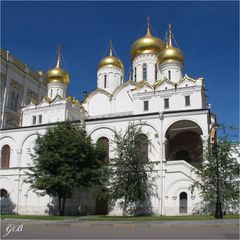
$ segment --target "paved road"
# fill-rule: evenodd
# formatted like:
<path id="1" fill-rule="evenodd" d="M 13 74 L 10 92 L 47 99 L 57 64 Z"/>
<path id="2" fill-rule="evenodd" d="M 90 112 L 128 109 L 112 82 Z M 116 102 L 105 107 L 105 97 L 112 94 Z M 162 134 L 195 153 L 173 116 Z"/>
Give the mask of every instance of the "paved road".
<path id="1" fill-rule="evenodd" d="M 144 222 L 98 222 L 68 221 L 34 221 L 8 220 L 7 219 L 2 221 L 1 226 L 1 237 L 7 239 L 239 239 L 239 224 L 238 220 L 199 221 L 172 221 L 150 222 L 142 223 Z"/>

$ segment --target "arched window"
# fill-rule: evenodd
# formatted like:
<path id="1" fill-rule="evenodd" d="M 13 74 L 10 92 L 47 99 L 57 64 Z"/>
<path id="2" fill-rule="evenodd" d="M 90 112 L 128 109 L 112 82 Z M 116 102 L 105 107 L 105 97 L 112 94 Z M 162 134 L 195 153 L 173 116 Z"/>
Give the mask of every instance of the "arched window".
<path id="1" fill-rule="evenodd" d="M 202 163 L 201 159 L 202 151 L 202 143 L 201 136 L 203 133 L 200 127 L 194 122 L 187 120 L 182 120 L 174 123 L 170 126 L 166 132 L 165 136 L 167 140 L 167 144 L 168 146 L 166 150 L 166 157 L 167 161 L 174 160 L 185 160 L 190 164 L 196 167 L 200 167 Z"/>
<path id="2" fill-rule="evenodd" d="M 1 199 L 4 199 L 8 197 L 8 193 L 6 189 L 1 189 L 1 196 L 0 194 Z"/>
<path id="3" fill-rule="evenodd" d="M 155 64 L 155 81 L 157 81 L 157 64 Z"/>
<path id="4" fill-rule="evenodd" d="M 143 73 L 143 80 L 147 80 L 147 65 L 145 62 L 142 67 Z"/>
<path id="5" fill-rule="evenodd" d="M 136 138 L 135 144 L 137 149 L 138 149 L 138 151 L 140 155 L 142 161 L 147 162 L 148 160 L 148 137 L 144 134 L 139 134 Z"/>
<path id="6" fill-rule="evenodd" d="M 181 192 L 179 196 L 179 213 L 187 213 L 187 193 L 185 192 Z"/>
<path id="7" fill-rule="evenodd" d="M 107 86 L 107 75 L 105 73 L 104 78 L 104 88 L 108 87 Z"/>
<path id="8" fill-rule="evenodd" d="M 10 158 L 10 147 L 9 145 L 5 145 L 2 147 L 1 154 L 1 168 L 9 168 Z"/>
<path id="9" fill-rule="evenodd" d="M 169 69 L 168 74 L 168 79 L 171 80 L 171 71 Z"/>
<path id="10" fill-rule="evenodd" d="M 135 66 L 134 71 L 134 80 L 136 83 L 137 74 L 137 70 Z"/>
<path id="11" fill-rule="evenodd" d="M 109 141 L 106 137 L 102 137 L 97 140 L 97 144 L 102 146 L 106 153 L 105 158 L 106 159 L 104 159 L 107 164 L 109 161 Z"/>

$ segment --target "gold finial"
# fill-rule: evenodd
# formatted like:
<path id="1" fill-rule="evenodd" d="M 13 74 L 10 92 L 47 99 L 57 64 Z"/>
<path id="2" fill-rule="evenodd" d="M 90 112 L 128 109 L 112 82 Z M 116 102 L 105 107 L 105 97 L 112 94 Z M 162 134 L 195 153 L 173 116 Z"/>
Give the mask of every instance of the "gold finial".
<path id="1" fill-rule="evenodd" d="M 172 28 L 170 22 L 169 24 L 169 30 L 168 28 L 169 36 L 169 43 L 168 43 L 171 48 L 172 44 Z"/>
<path id="2" fill-rule="evenodd" d="M 165 45 L 167 49 L 168 47 L 168 32 L 167 30 L 165 40 Z"/>
<path id="3" fill-rule="evenodd" d="M 112 40 L 110 38 L 109 49 L 109 55 L 112 56 Z"/>
<path id="4" fill-rule="evenodd" d="M 147 17 L 147 34 L 151 34 L 150 31 L 150 19 L 148 15 Z"/>
<path id="5" fill-rule="evenodd" d="M 61 49 L 59 45 L 58 50 L 58 54 L 57 61 L 56 68 L 60 68 L 61 54 Z"/>

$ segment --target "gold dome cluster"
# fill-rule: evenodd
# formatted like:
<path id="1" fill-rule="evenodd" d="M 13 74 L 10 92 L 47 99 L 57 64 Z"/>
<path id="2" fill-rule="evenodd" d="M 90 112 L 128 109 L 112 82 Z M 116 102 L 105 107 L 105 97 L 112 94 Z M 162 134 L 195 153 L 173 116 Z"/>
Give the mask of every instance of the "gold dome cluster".
<path id="1" fill-rule="evenodd" d="M 158 64 L 163 64 L 161 63 L 168 62 L 177 61 L 183 63 L 184 63 L 184 56 L 181 50 L 172 46 L 172 36 L 171 25 L 169 25 L 168 36 L 166 46 L 160 53 L 158 57 Z"/>
<path id="2" fill-rule="evenodd" d="M 105 66 L 114 66 L 120 68 L 122 70 L 124 70 L 124 66 L 122 62 L 119 58 L 112 56 L 112 45 L 110 41 L 109 54 L 110 55 L 106 57 L 101 60 L 98 65 L 98 69 L 99 69 Z"/>
<path id="3" fill-rule="evenodd" d="M 69 76 L 67 72 L 61 68 L 60 63 L 61 59 L 60 48 L 58 50 L 58 56 L 57 63 L 55 68 L 49 70 L 46 74 L 45 79 L 47 84 L 48 84 L 52 82 L 59 82 L 65 84 L 63 85 L 68 85 L 69 83 Z"/>
<path id="4" fill-rule="evenodd" d="M 147 54 L 154 54 L 158 56 L 157 59 L 158 64 L 161 64 L 167 62 L 177 61 L 183 64 L 184 62 L 184 56 L 182 52 L 179 48 L 173 46 L 172 41 L 173 36 L 172 34 L 171 25 L 169 25 L 169 28 L 167 32 L 166 43 L 166 44 L 159 38 L 152 35 L 150 31 L 150 25 L 149 18 L 148 16 L 147 23 L 147 32 L 145 36 L 138 39 L 132 44 L 131 49 L 131 61 L 135 58 L 140 55 Z M 118 57 L 112 56 L 112 46 L 110 42 L 110 51 L 109 56 L 106 57 L 101 60 L 98 65 L 98 69 L 99 69 L 105 66 L 115 66 L 123 70 L 124 70 L 124 66 L 122 62 Z"/>
<path id="5" fill-rule="evenodd" d="M 152 35 L 150 31 L 150 26 L 149 19 L 148 17 L 147 31 L 146 35 L 143 37 L 139 39 L 134 42 L 131 48 L 131 58 L 132 60 L 136 57 L 143 54 L 154 54 L 158 55 L 158 64 L 163 64 L 161 63 L 168 62 L 177 61 L 183 63 L 184 61 L 184 56 L 182 52 L 179 48 L 174 47 L 172 44 L 172 40 L 173 36 L 172 34 L 171 25 L 169 25 L 169 28 L 167 34 L 166 46 L 161 39 L 153 36 Z"/>
<path id="6" fill-rule="evenodd" d="M 163 41 L 159 38 L 152 36 L 151 31 L 150 33 L 150 28 L 149 17 L 148 20 L 147 32 L 145 36 L 139 39 L 134 42 L 131 48 L 131 58 L 133 59 L 138 56 L 144 54 L 155 54 L 157 55 L 163 50 L 164 46 L 164 45 Z"/>

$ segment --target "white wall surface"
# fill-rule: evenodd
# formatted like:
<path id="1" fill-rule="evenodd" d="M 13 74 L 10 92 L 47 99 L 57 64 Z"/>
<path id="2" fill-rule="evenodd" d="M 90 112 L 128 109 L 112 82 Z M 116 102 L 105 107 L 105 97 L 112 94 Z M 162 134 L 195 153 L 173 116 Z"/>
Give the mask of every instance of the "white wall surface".
<path id="1" fill-rule="evenodd" d="M 105 90 L 111 93 L 120 85 L 124 82 L 123 81 L 124 74 L 123 70 L 117 67 L 109 65 L 102 67 L 99 70 L 98 68 L 97 77 L 97 87 Z M 106 75 L 106 88 L 104 85 L 104 75 Z"/>

